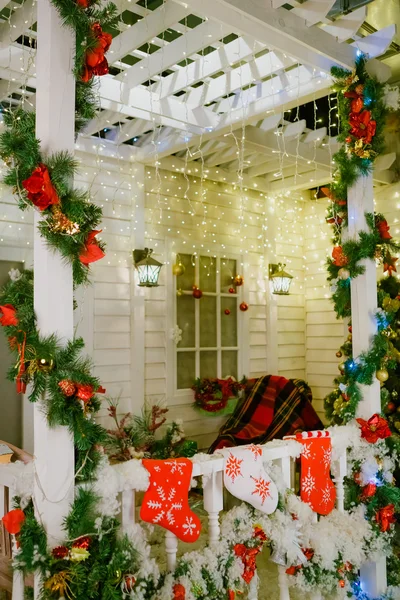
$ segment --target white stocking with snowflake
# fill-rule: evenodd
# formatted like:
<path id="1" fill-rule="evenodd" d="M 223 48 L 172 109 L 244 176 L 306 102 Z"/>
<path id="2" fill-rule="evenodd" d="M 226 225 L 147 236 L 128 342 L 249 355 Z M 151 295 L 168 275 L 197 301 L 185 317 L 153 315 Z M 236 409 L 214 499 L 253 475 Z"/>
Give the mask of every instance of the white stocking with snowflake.
<path id="1" fill-rule="evenodd" d="M 192 462 L 184 458 L 163 460 L 143 459 L 142 464 L 148 471 L 150 475 L 150 482 L 149 487 L 145 494 L 140 513 L 141 519 L 147 522 L 159 525 L 172 532 L 180 539 L 187 542 L 195 542 L 200 534 L 201 526 L 199 518 L 189 507 L 188 500 L 192 471 Z"/>
<path id="2" fill-rule="evenodd" d="M 257 445 L 232 448 L 218 451 L 224 454 L 224 482 L 225 486 L 232 495 L 247 502 L 259 510 L 267 514 L 273 513 L 276 509 L 278 501 L 278 492 L 276 486 L 268 474 L 263 465 L 262 457 L 263 453 L 262 447 Z"/>

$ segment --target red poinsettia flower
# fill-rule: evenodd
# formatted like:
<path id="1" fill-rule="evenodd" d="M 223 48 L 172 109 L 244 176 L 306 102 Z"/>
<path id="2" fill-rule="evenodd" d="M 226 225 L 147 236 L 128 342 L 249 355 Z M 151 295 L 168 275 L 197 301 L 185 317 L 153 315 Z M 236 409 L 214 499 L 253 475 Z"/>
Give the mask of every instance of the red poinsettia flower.
<path id="1" fill-rule="evenodd" d="M 186 592 L 185 588 L 182 584 L 178 583 L 173 586 L 173 594 L 174 592 L 173 600 L 185 600 L 186 596 Z"/>
<path id="2" fill-rule="evenodd" d="M 43 164 L 39 164 L 30 177 L 22 182 L 23 187 L 27 190 L 28 199 L 31 200 L 34 205 L 42 211 L 47 209 L 50 205 L 54 205 L 60 202 L 59 198 L 55 189 L 51 182 L 50 176 L 47 167 Z"/>
<path id="3" fill-rule="evenodd" d="M 332 251 L 332 258 L 335 266 L 340 267 L 346 266 L 348 263 L 348 259 L 346 255 L 345 255 L 341 246 L 335 246 Z"/>
<path id="4" fill-rule="evenodd" d="M 0 310 L 2 314 L 0 318 L 0 324 L 3 326 L 14 326 L 18 325 L 18 320 L 16 316 L 16 308 L 10 304 L 0 305 Z"/>
<path id="5" fill-rule="evenodd" d="M 264 531 L 261 527 L 257 526 L 255 526 L 254 529 L 253 537 L 258 539 L 263 543 L 267 541 L 269 539 L 268 538 Z"/>
<path id="6" fill-rule="evenodd" d="M 242 561 L 244 566 L 244 570 L 242 576 L 243 580 L 248 584 L 250 583 L 253 578 L 255 574 L 256 568 L 256 557 L 261 550 L 261 545 L 257 547 L 253 548 L 247 548 L 244 544 L 238 543 L 234 547 L 234 551 L 236 556 L 240 557 Z"/>
<path id="7" fill-rule="evenodd" d="M 77 384 L 76 387 L 76 391 L 75 396 L 79 399 L 86 403 L 90 401 L 94 394 L 94 390 L 92 385 L 88 384 Z"/>
<path id="8" fill-rule="evenodd" d="M 381 219 L 376 223 L 376 227 L 378 231 L 381 238 L 382 239 L 392 239 L 392 237 L 389 232 L 390 228 L 386 220 L 385 219 Z"/>
<path id="9" fill-rule="evenodd" d="M 375 518 L 377 522 L 380 526 L 381 532 L 385 532 L 390 529 L 390 525 L 396 521 L 394 514 L 395 510 L 394 509 L 394 505 L 390 504 L 380 509 L 376 512 Z"/>
<path id="10" fill-rule="evenodd" d="M 374 496 L 376 492 L 378 486 L 374 483 L 368 483 L 367 485 L 363 487 L 362 491 L 361 500 L 365 500 Z"/>
<path id="11" fill-rule="evenodd" d="M 370 443 L 376 443 L 379 439 L 384 439 L 391 436 L 391 432 L 387 422 L 384 418 L 380 417 L 378 414 L 375 414 L 367 421 L 358 417 L 357 421 L 361 427 L 361 437 Z"/>
<path id="12" fill-rule="evenodd" d="M 2 520 L 6 530 L 10 534 L 16 535 L 20 533 L 22 524 L 25 520 L 25 516 L 24 512 L 20 509 L 15 509 L 10 511 L 2 517 Z"/>
<path id="13" fill-rule="evenodd" d="M 371 111 L 365 110 L 360 113 L 351 113 L 349 117 L 349 121 L 351 126 L 351 134 L 358 138 L 363 140 L 365 144 L 370 144 L 376 132 L 376 121 L 371 119 Z"/>
<path id="14" fill-rule="evenodd" d="M 85 243 L 85 248 L 82 252 L 79 257 L 80 261 L 85 265 L 95 262 L 103 258 L 105 254 L 100 247 L 97 242 L 95 238 L 97 234 L 101 233 L 102 230 L 92 230 L 88 235 L 87 239 Z"/>
<path id="15" fill-rule="evenodd" d="M 110 48 L 112 41 L 112 35 L 103 31 L 99 23 L 94 23 L 92 26 L 92 33 L 96 43 L 86 51 L 84 72 L 83 70 L 82 77 L 83 81 L 89 81 L 94 76 L 101 76 L 106 74 L 109 72 L 107 59 L 105 58 L 105 54 Z"/>
<path id="16" fill-rule="evenodd" d="M 351 91 L 349 92 L 345 92 L 344 95 L 346 97 L 352 99 L 351 106 L 351 112 L 354 113 L 360 113 L 363 107 L 363 100 L 362 96 L 355 91 Z"/>

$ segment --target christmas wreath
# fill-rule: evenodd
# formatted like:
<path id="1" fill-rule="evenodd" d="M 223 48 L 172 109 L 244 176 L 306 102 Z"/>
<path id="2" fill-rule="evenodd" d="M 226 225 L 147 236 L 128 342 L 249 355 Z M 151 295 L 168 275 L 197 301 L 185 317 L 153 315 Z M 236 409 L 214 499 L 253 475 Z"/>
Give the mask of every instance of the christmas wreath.
<path id="1" fill-rule="evenodd" d="M 224 379 L 210 378 L 196 379 L 192 388 L 195 400 L 194 405 L 196 409 L 207 414 L 217 414 L 219 416 L 233 412 L 239 397 L 240 391 L 245 388 L 246 379 L 244 378 L 239 382 L 230 376 Z"/>

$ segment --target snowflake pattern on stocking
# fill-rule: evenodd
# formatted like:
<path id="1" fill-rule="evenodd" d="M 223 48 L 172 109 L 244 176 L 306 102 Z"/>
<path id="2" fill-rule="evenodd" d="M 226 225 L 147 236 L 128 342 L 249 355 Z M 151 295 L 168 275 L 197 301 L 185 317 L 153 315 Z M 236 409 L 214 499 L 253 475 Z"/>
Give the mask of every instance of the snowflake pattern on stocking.
<path id="1" fill-rule="evenodd" d="M 188 535 L 191 536 L 192 536 L 196 529 L 196 525 L 193 521 L 193 518 L 191 517 L 186 517 L 186 521 L 184 525 L 183 523 L 184 535 L 190 534 Z"/>
<path id="2" fill-rule="evenodd" d="M 261 457 L 263 453 L 263 451 L 261 447 L 257 445 L 253 444 L 252 444 L 248 447 L 251 452 L 252 452 L 254 456 L 254 460 L 257 461 L 259 457 Z"/>
<path id="3" fill-rule="evenodd" d="M 305 494 L 310 495 L 311 493 L 315 488 L 315 479 L 311 474 L 309 468 L 308 473 L 308 475 L 304 477 L 303 481 L 302 482 L 302 490 Z"/>
<path id="4" fill-rule="evenodd" d="M 330 468 L 331 464 L 332 452 L 332 450 L 330 446 L 329 448 L 323 449 L 323 462 L 324 466 L 326 469 Z"/>
<path id="5" fill-rule="evenodd" d="M 185 466 L 185 464 L 181 463 L 176 460 L 171 460 L 173 461 L 165 461 L 165 464 L 171 467 L 171 474 L 178 473 L 181 475 L 183 475 L 183 470 Z"/>
<path id="6" fill-rule="evenodd" d="M 263 477 L 255 477 L 251 476 L 251 479 L 253 479 L 255 483 L 255 488 L 253 492 L 252 491 L 252 495 L 256 495 L 260 497 L 262 501 L 261 505 L 263 505 L 266 499 L 271 496 L 269 489 L 270 485 L 270 481 L 265 480 Z"/>
<path id="7" fill-rule="evenodd" d="M 323 504 L 327 504 L 331 501 L 332 495 L 332 487 L 328 485 L 322 491 L 322 500 L 321 500 Z"/>
<path id="8" fill-rule="evenodd" d="M 232 453 L 229 453 L 229 456 L 226 462 L 225 467 L 225 471 L 226 475 L 230 478 L 233 484 L 237 477 L 241 476 L 243 477 L 241 470 L 241 464 L 243 463 L 243 459 L 236 458 Z"/>
<path id="9" fill-rule="evenodd" d="M 303 449 L 302 453 L 302 457 L 304 457 L 304 459 L 308 460 L 312 457 L 311 450 L 309 446 L 304 446 Z"/>

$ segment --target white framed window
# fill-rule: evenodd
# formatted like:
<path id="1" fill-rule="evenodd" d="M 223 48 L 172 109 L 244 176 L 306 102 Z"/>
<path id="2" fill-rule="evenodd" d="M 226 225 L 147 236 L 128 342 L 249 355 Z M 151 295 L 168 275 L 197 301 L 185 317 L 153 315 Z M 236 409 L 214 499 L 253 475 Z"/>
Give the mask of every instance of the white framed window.
<path id="1" fill-rule="evenodd" d="M 174 358 L 173 395 L 182 395 L 188 392 L 197 377 L 223 378 L 229 376 L 239 379 L 243 376 L 241 350 L 243 313 L 239 312 L 239 306 L 242 301 L 242 286 L 236 287 L 234 283 L 235 276 L 241 273 L 241 257 L 212 256 L 199 254 L 178 253 L 176 260 L 184 266 L 184 273 L 173 278 L 174 293 L 173 326 L 177 325 L 182 332 L 182 340 L 174 346 Z M 193 286 L 197 286 L 204 293 L 200 299 L 193 298 Z"/>

